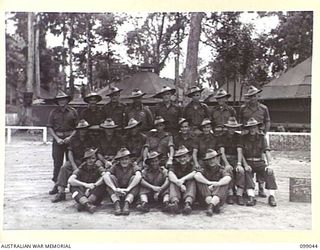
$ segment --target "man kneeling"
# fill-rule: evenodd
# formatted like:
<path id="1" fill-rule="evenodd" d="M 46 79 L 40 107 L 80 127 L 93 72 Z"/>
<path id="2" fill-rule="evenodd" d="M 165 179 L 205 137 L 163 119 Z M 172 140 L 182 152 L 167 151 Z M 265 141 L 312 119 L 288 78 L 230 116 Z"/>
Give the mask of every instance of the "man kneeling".
<path id="1" fill-rule="evenodd" d="M 205 198 L 205 201 L 208 205 L 206 212 L 208 216 L 212 216 L 214 212 L 215 213 L 220 213 L 220 206 L 224 203 L 227 196 L 229 185 L 231 178 L 230 174 L 219 164 L 220 160 L 219 156 L 222 155 L 221 154 L 212 149 L 208 149 L 206 154 L 203 160 L 203 168 L 199 170 L 197 168 L 197 172 L 194 177 L 197 183 L 198 191 L 200 192 L 201 196 Z"/>
<path id="2" fill-rule="evenodd" d="M 168 174 L 168 170 L 161 166 L 160 165 L 160 161 L 159 157 L 161 154 L 153 150 L 145 161 L 145 163 L 147 166 L 142 172 L 142 177 L 140 189 L 140 194 L 139 192 L 141 203 L 136 208 L 142 212 L 149 212 L 148 200 L 148 196 L 152 196 L 155 201 L 162 199 L 164 204 L 163 211 L 169 211 L 169 191 L 168 189 L 169 185 Z"/>
<path id="3" fill-rule="evenodd" d="M 83 158 L 83 162 L 78 169 L 73 172 L 68 181 L 70 185 L 70 189 L 72 196 L 78 204 L 78 211 L 86 210 L 90 213 L 94 213 L 96 208 L 95 204 L 96 205 L 100 203 L 103 198 L 105 194 L 105 186 L 102 177 L 106 171 L 97 159 L 97 154 L 96 156 L 97 149 L 88 149 L 85 153 Z"/>
<path id="4" fill-rule="evenodd" d="M 135 196 L 139 193 L 139 184 L 141 180 L 141 175 L 140 168 L 132 163 L 130 158 L 132 155 L 129 150 L 125 148 L 121 148 L 117 153 L 117 154 L 114 158 L 116 162 L 107 172 L 104 176 L 104 181 L 107 186 L 107 190 L 110 195 L 115 207 L 115 215 L 130 215 L 130 205 L 133 201 Z M 120 205 L 120 199 L 122 196 L 124 199 L 124 205 L 122 211 Z"/>

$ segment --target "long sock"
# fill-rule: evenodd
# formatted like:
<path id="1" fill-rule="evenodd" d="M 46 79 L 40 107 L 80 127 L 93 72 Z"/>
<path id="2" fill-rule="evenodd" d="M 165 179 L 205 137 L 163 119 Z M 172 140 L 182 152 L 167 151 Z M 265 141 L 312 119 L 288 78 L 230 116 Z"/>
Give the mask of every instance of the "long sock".
<path id="1" fill-rule="evenodd" d="M 111 197 L 112 202 L 115 203 L 115 202 L 120 200 L 118 196 L 116 194 L 112 194 Z"/>
<path id="2" fill-rule="evenodd" d="M 268 190 L 269 192 L 270 197 L 271 195 L 274 196 L 275 196 L 275 190 Z"/>
<path id="3" fill-rule="evenodd" d="M 210 204 L 212 200 L 212 196 L 208 196 L 205 198 L 205 202 L 208 204 Z"/>
<path id="4" fill-rule="evenodd" d="M 134 198 L 133 194 L 128 194 L 125 199 L 125 201 L 129 202 L 131 204 L 132 203 Z"/>
<path id="5" fill-rule="evenodd" d="M 140 197 L 141 202 L 148 202 L 148 198 L 146 194 L 141 194 Z"/>
<path id="6" fill-rule="evenodd" d="M 254 191 L 253 189 L 248 189 L 247 192 L 248 196 L 254 197 L 255 196 Z"/>
<path id="7" fill-rule="evenodd" d="M 185 202 L 189 202 L 191 205 L 193 200 L 192 198 L 193 197 L 188 196 L 185 200 Z"/>
<path id="8" fill-rule="evenodd" d="M 163 198 L 163 202 L 169 202 L 170 197 L 169 194 L 165 194 Z"/>
<path id="9" fill-rule="evenodd" d="M 220 198 L 217 196 L 213 196 L 211 201 L 211 205 L 212 203 L 215 207 L 220 201 Z"/>
<path id="10" fill-rule="evenodd" d="M 239 188 L 238 186 L 237 190 L 237 194 L 238 196 L 242 196 L 244 192 L 243 188 Z"/>

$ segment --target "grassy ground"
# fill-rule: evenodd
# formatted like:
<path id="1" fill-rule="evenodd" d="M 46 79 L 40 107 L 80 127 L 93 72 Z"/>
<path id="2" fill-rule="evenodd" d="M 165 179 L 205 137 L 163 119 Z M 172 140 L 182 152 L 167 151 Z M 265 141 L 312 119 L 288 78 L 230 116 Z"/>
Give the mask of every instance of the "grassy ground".
<path id="1" fill-rule="evenodd" d="M 215 215 L 210 218 L 205 215 L 205 211 L 197 206 L 190 216 L 164 214 L 154 207 L 149 214 L 144 214 L 134 211 L 127 217 L 122 216 L 118 217 L 114 216 L 112 206 L 106 199 L 94 215 L 83 212 L 77 213 L 75 203 L 68 193 L 66 201 L 54 204 L 49 200 L 53 197 L 48 195 L 48 191 L 52 186 L 51 178 L 52 172 L 51 144 L 45 145 L 34 140 L 26 140 L 16 136 L 11 144 L 6 144 L 5 157 L 4 218 L 3 229 L 109 229 L 189 229 L 200 229 L 281 230 L 303 230 L 312 228 L 311 203 L 297 203 L 289 202 L 289 177 L 310 177 L 310 151 L 303 152 L 277 151 L 272 152 L 274 168 L 279 188 L 277 195 L 278 206 L 274 208 L 267 206 L 267 199 L 259 198 L 256 207 L 241 207 L 237 205 L 225 205 L 220 215 Z"/>

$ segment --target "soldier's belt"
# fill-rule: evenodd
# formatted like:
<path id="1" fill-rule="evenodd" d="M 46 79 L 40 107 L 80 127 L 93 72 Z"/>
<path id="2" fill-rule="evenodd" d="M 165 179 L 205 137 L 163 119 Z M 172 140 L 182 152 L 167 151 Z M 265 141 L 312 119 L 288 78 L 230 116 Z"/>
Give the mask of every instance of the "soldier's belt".
<path id="1" fill-rule="evenodd" d="M 71 135 L 73 131 L 66 131 L 64 132 L 55 132 L 57 136 L 61 138 L 65 138 Z"/>
<path id="2" fill-rule="evenodd" d="M 246 158 L 246 160 L 251 161 L 263 161 L 263 159 L 261 158 Z"/>

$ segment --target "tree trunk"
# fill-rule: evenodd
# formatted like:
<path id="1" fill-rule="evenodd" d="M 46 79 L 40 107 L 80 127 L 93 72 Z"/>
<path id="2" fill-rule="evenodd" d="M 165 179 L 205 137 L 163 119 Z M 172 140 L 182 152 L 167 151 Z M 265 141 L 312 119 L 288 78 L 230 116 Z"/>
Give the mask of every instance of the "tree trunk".
<path id="1" fill-rule="evenodd" d="M 183 98 L 182 97 L 181 94 L 179 90 L 180 90 L 180 83 L 179 79 L 180 75 L 179 73 L 180 57 L 180 28 L 178 28 L 177 31 L 176 35 L 177 43 L 177 47 L 175 51 L 176 52 L 175 63 L 175 86 L 177 94 L 179 100 Z M 180 16 L 179 12 L 177 13 L 176 14 L 176 23 L 179 24 L 180 24 Z"/>
<path id="2" fill-rule="evenodd" d="M 34 50 L 35 46 L 34 41 L 34 13 L 29 12 L 28 15 L 28 50 L 27 71 L 27 77 L 26 92 L 23 94 L 29 93 L 33 93 L 34 72 Z M 22 121 L 23 125 L 32 125 L 32 110 L 31 105 L 24 105 L 24 109 L 22 113 L 22 117 L 23 117 Z M 25 95 L 23 98 L 25 99 Z"/>
<path id="3" fill-rule="evenodd" d="M 203 13 L 198 12 L 196 13 L 192 13 L 191 15 L 190 30 L 188 41 L 187 52 L 186 65 L 184 73 L 185 86 L 184 87 L 184 93 L 186 93 L 189 87 L 190 87 L 197 84 L 198 74 L 197 68 L 198 60 L 198 52 L 199 44 L 201 29 L 201 21 L 203 17 Z"/>
<path id="4" fill-rule="evenodd" d="M 73 55 L 72 50 L 74 45 L 73 34 L 74 36 L 73 21 L 72 19 L 70 22 L 70 37 L 68 41 L 69 53 L 69 82 L 70 94 L 73 98 L 74 94 L 74 84 L 73 67 Z"/>
<path id="5" fill-rule="evenodd" d="M 40 98 L 41 93 L 40 86 L 40 58 L 39 37 L 40 33 L 39 26 L 39 16 L 37 16 L 36 28 L 35 43 L 35 94 L 37 98 Z"/>
<path id="6" fill-rule="evenodd" d="M 88 16 L 86 16 L 86 28 L 87 46 L 87 59 L 86 72 L 88 83 L 89 90 L 93 91 L 91 90 L 93 89 L 92 82 L 92 73 L 91 50 L 91 46 L 90 29 L 91 29 L 90 25 L 90 21 Z"/>

